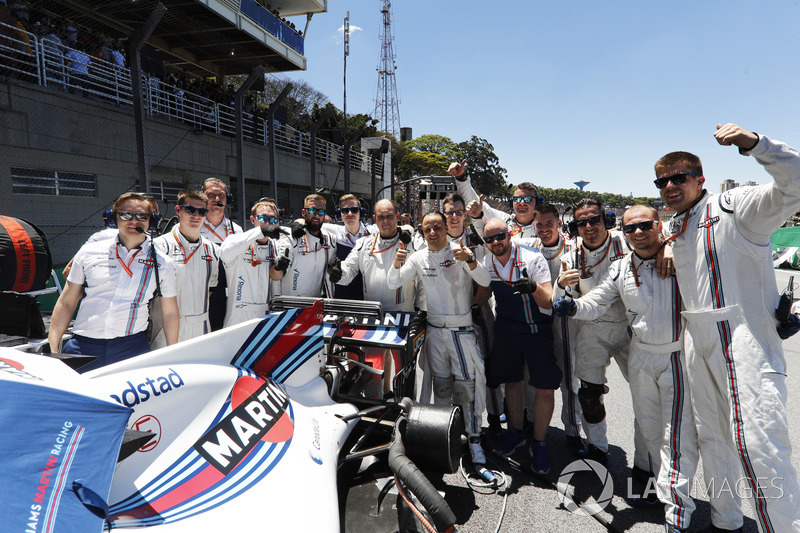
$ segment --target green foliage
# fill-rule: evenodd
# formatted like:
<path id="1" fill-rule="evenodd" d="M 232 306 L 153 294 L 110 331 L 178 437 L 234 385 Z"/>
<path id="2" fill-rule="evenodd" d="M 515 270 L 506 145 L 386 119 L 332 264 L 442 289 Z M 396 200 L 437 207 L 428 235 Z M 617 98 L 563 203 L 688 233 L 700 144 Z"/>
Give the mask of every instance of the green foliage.
<path id="1" fill-rule="evenodd" d="M 584 198 L 588 198 L 599 199 L 607 208 L 624 208 L 634 204 L 642 204 L 653 205 L 654 198 L 639 197 L 635 198 L 628 196 L 610 193 L 601 193 L 593 191 L 582 191 L 576 188 L 566 189 L 555 189 L 540 187 L 539 192 L 545 199 L 549 203 L 554 203 L 566 205 L 571 205 Z"/>
<path id="2" fill-rule="evenodd" d="M 407 179 L 416 175 L 422 176 L 427 175 L 445 175 L 451 162 L 462 159 L 462 154 L 458 146 L 449 137 L 433 134 L 427 134 L 402 144 L 403 154 L 397 164 L 396 174 L 402 179 Z"/>
<path id="3" fill-rule="evenodd" d="M 462 154 L 462 160 L 466 160 L 466 170 L 470 177 L 474 189 L 491 196 L 508 196 L 507 170 L 499 165 L 499 159 L 494 152 L 494 147 L 486 140 L 473 135 L 470 140 L 459 143 L 458 147 Z"/>

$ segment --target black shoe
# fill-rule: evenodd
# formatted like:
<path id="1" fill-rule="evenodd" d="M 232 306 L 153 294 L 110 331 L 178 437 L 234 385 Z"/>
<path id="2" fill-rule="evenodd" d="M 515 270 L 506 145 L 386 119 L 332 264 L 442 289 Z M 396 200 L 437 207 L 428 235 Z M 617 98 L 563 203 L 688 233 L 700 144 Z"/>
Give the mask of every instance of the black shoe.
<path id="1" fill-rule="evenodd" d="M 743 533 L 743 526 L 733 530 L 718 528 L 712 524 L 707 528 L 701 531 L 700 533 Z"/>
<path id="2" fill-rule="evenodd" d="M 566 436 L 567 443 L 570 450 L 575 457 L 582 459 L 587 457 L 589 452 L 589 448 L 580 436 Z"/>
<path id="3" fill-rule="evenodd" d="M 650 479 L 654 477 L 654 474 L 639 467 L 634 465 L 632 469 L 632 479 L 637 481 L 646 486 L 649 483 Z"/>
<path id="4" fill-rule="evenodd" d="M 660 501 L 655 493 L 651 493 L 644 497 L 637 497 L 629 499 L 628 502 L 632 507 L 640 509 L 654 509 L 658 507 L 664 508 L 663 507 L 664 504 Z"/>
<path id="5" fill-rule="evenodd" d="M 503 431 L 500 415 L 487 415 L 487 418 L 489 426 L 489 436 L 494 439 L 498 440 L 502 437 Z"/>
<path id="6" fill-rule="evenodd" d="M 590 444 L 589 443 L 588 448 L 587 459 L 593 460 L 605 466 L 609 465 L 608 464 L 608 458 L 607 453 L 594 445 Z"/>

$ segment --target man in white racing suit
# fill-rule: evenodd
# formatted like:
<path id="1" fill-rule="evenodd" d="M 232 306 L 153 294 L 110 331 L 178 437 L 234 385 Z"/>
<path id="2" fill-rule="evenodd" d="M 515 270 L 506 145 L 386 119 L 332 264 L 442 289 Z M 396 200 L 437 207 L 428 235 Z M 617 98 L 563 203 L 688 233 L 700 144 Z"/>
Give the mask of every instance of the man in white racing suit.
<path id="1" fill-rule="evenodd" d="M 427 308 L 426 348 L 429 366 L 433 375 L 434 402 L 438 404 L 453 404 L 461 405 L 473 464 L 485 464 L 486 458 L 480 443 L 481 416 L 485 406 L 485 379 L 484 364 L 473 327 L 471 310 L 472 300 L 471 284 L 473 280 L 483 287 L 490 284 L 489 274 L 462 242 L 457 247 L 449 245 L 446 235 L 446 217 L 438 211 L 424 216 L 422 225 L 427 247 L 409 256 L 404 246 L 399 249 L 387 279 L 389 288 L 398 288 L 416 276 L 420 277 L 426 292 Z"/>
<path id="2" fill-rule="evenodd" d="M 576 354 L 576 374 L 581 383 L 578 395 L 585 422 L 584 428 L 589 446 L 588 457 L 606 465 L 608 448 L 606 413 L 602 396 L 608 392 L 606 370 L 613 356 L 626 382 L 628 378 L 628 349 L 630 342 L 624 306 L 619 300 L 594 321 L 577 323 Z M 554 288 L 554 296 L 561 296 L 569 286 L 575 298 L 586 294 L 600 282 L 612 263 L 623 258 L 630 250 L 624 236 L 613 228 L 613 222 L 598 200 L 585 198 L 573 206 L 574 220 L 570 222 L 570 236 L 580 236 L 573 253 L 562 255 L 562 268 Z M 637 477 L 651 476 L 653 472 L 639 425 L 634 421 L 635 446 L 634 461 L 634 472 Z"/>
<path id="3" fill-rule="evenodd" d="M 366 213 L 358 198 L 352 194 L 345 194 L 339 198 L 339 206 L 336 210 L 336 218 L 341 220 L 344 224 L 323 224 L 323 228 L 331 235 L 336 247 L 336 255 L 342 262 L 346 259 L 360 237 L 370 234 L 362 219 L 362 214 Z M 358 275 L 347 283 L 336 282 L 334 286 L 334 298 L 360 300 L 364 299 L 362 286 L 363 282 L 362 275 Z"/>
<path id="4" fill-rule="evenodd" d="M 334 244 L 330 234 L 322 227 L 326 212 L 326 200 L 318 194 L 311 194 L 305 198 L 303 212 L 304 224 L 296 221 L 291 223 L 291 235 L 282 235 L 278 243 L 278 259 L 275 266 L 275 279 L 281 279 L 281 295 L 288 296 L 332 297 L 332 288 L 328 278 L 327 268 L 338 262 Z"/>
<path id="5" fill-rule="evenodd" d="M 216 287 L 219 265 L 219 247 L 201 235 L 201 230 L 208 212 L 207 205 L 208 201 L 203 193 L 193 189 L 187 189 L 178 193 L 178 203 L 175 208 L 180 222 L 169 232 L 153 240 L 154 245 L 158 251 L 170 257 L 175 265 L 177 282 L 177 300 L 180 317 L 179 341 L 195 338 L 211 331 L 209 320 L 209 291 Z M 163 331 L 157 332 L 158 320 L 154 320 L 154 338 L 152 343 L 153 349 L 167 346 Z"/>
<path id="6" fill-rule="evenodd" d="M 472 187 L 470 179 L 465 173 L 466 161 L 459 163 L 452 163 L 448 169 L 448 174 L 453 175 L 456 179 L 457 190 L 467 205 L 474 201 L 481 205 L 481 211 L 479 216 L 473 217 L 476 228 L 482 233 L 483 226 L 488 219 L 499 218 L 507 223 L 512 238 L 531 238 L 536 236 L 533 220 L 535 207 L 539 198 L 536 186 L 528 182 L 519 183 L 514 191 L 511 199 L 513 215 L 491 207 Z"/>
<path id="7" fill-rule="evenodd" d="M 732 487 L 745 485 L 752 497 L 760 532 L 800 532 L 800 487 L 791 460 L 786 405 L 786 366 L 781 340 L 776 331 L 775 310 L 779 296 L 771 259 L 770 234 L 800 207 L 800 152 L 788 146 L 732 124 L 718 125 L 715 136 L 720 145 L 737 146 L 741 154 L 752 156 L 772 175 L 774 182 L 765 185 L 735 188 L 722 194 L 709 194 L 703 187 L 705 179 L 699 157 L 687 152 L 671 152 L 655 163 L 656 185 L 664 202 L 678 214 L 670 221 L 670 239 L 674 244 L 674 260 L 687 320 L 685 344 L 689 380 L 698 428 L 698 439 L 708 487 L 712 506 L 712 523 L 717 530 L 736 530 L 742 526 L 741 512 L 732 498 L 715 502 L 720 485 L 726 482 Z"/>
<path id="8" fill-rule="evenodd" d="M 625 307 L 632 335 L 629 353 L 628 370 L 635 417 L 641 429 L 657 474 L 657 496 L 665 506 L 665 521 L 668 532 L 685 531 L 689 526 L 695 506 L 690 491 L 698 460 L 698 446 L 683 352 L 683 320 L 680 315 L 682 305 L 676 277 L 661 279 L 655 269 L 655 257 L 662 246 L 660 236 L 661 226 L 656 209 L 645 205 L 635 205 L 624 212 L 622 229 L 633 251 L 611 265 L 608 272 L 594 288 L 577 300 L 567 297 L 557 298 L 554 308 L 556 314 L 565 317 L 570 315 L 581 321 L 597 319 L 615 302 L 621 301 Z"/>
<path id="9" fill-rule="evenodd" d="M 230 288 L 227 300 L 227 308 L 225 320 L 225 327 L 263 316 L 269 312 L 269 301 L 271 294 L 270 270 L 276 259 L 276 241 L 280 236 L 278 207 L 272 199 L 266 198 L 258 201 L 251 209 L 250 221 L 255 227 L 247 232 L 231 235 L 220 245 L 220 257 L 228 276 Z"/>

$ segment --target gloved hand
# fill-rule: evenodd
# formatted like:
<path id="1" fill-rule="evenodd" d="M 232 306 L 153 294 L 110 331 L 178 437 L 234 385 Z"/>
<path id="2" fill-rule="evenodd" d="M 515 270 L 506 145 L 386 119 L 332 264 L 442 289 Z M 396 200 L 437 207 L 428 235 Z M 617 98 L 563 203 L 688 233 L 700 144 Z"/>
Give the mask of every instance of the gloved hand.
<path id="1" fill-rule="evenodd" d="M 332 264 L 329 269 L 329 278 L 332 283 L 338 283 L 342 277 L 343 273 L 341 266 L 341 259 L 336 258 Z"/>
<path id="2" fill-rule="evenodd" d="M 289 253 L 289 249 L 287 248 L 284 255 L 278 259 L 274 266 L 275 270 L 281 272 L 286 273 L 287 270 L 290 264 Z"/>
<path id="3" fill-rule="evenodd" d="M 274 226 L 260 226 L 261 230 L 263 236 L 275 239 L 279 238 L 281 234 L 286 234 L 286 232 L 280 228 L 281 227 L 276 225 Z"/>
<path id="4" fill-rule="evenodd" d="M 471 312 L 472 316 L 473 324 L 477 324 L 482 323 L 483 317 L 482 318 L 481 307 L 478 305 L 472 305 L 471 308 Z"/>
<path id="5" fill-rule="evenodd" d="M 780 338 L 784 340 L 787 339 L 800 331 L 800 318 L 797 314 L 791 313 L 788 316 L 786 321 L 780 324 L 776 328 Z"/>
<path id="6" fill-rule="evenodd" d="M 577 307 L 574 300 L 571 296 L 559 296 L 555 301 L 553 306 L 553 310 L 556 315 L 560 317 L 574 316 L 577 310 Z"/>
<path id="7" fill-rule="evenodd" d="M 400 232 L 399 239 L 403 244 L 407 245 L 411 242 L 412 238 L 412 237 L 411 233 L 407 230 L 401 230 Z"/>
<path id="8" fill-rule="evenodd" d="M 522 274 L 520 278 L 514 283 L 514 287 L 516 290 L 513 294 L 531 294 L 535 292 L 537 288 L 537 283 L 528 276 L 527 269 L 523 268 Z"/>
<path id="9" fill-rule="evenodd" d="M 305 225 L 293 220 L 290 225 L 291 231 L 291 235 L 296 239 L 303 237 L 305 233 Z"/>

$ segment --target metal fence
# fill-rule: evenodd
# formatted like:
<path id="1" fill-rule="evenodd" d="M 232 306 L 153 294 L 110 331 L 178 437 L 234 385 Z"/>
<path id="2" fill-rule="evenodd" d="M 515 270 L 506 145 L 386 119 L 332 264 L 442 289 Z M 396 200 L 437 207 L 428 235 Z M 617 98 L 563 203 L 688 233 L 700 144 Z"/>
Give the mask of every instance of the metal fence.
<path id="1" fill-rule="evenodd" d="M 33 83 L 108 101 L 121 106 L 132 106 L 131 73 L 120 53 L 117 61 L 107 61 L 46 37 L 42 37 L 15 27 L 0 23 L 5 31 L 0 33 L 0 73 Z M 196 129 L 234 137 L 236 129 L 235 111 L 233 106 L 220 103 L 166 83 L 157 77 L 142 73 L 142 82 L 144 109 L 148 116 L 186 123 Z M 276 121 L 275 126 L 275 149 L 305 157 L 311 157 L 311 135 Z M 244 112 L 242 129 L 245 141 L 267 146 L 269 140 L 267 122 L 256 113 Z M 338 165 L 344 165 L 344 147 L 325 140 L 318 140 L 316 154 L 318 160 Z M 369 173 L 371 169 L 371 156 L 350 147 L 350 168 Z M 383 170 L 382 157 L 376 160 L 376 173 L 381 176 Z"/>

